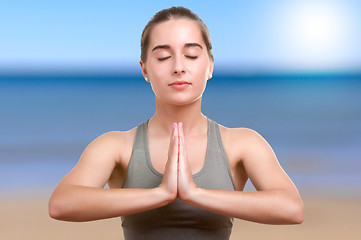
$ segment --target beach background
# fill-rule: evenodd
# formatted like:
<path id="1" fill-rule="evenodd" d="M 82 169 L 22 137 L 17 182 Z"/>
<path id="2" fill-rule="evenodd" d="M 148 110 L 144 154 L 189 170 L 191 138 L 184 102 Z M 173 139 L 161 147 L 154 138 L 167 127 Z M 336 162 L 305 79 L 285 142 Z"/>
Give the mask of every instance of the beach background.
<path id="1" fill-rule="evenodd" d="M 361 6 L 355 1 L 296 1 L 265 1 L 253 5 L 244 1 L 231 1 L 223 4 L 217 3 L 211 7 L 180 0 L 178 5 L 190 7 L 204 19 L 211 31 L 216 61 L 214 73 L 203 96 L 203 113 L 220 124 L 230 127 L 247 127 L 258 131 L 272 146 L 281 164 L 298 188 L 305 203 L 305 222 L 296 226 L 271 226 L 236 220 L 231 239 L 357 239 L 361 234 L 361 125 L 361 62 L 360 25 L 352 13 Z M 65 223 L 48 218 L 47 202 L 56 185 L 75 165 L 85 147 L 96 137 L 108 131 L 123 131 L 134 127 L 151 117 L 155 109 L 154 96 L 150 86 L 142 77 L 138 65 L 140 33 L 144 25 L 157 10 L 174 5 L 155 1 L 154 5 L 138 9 L 135 4 L 123 5 L 111 0 L 106 7 L 99 1 L 93 1 L 83 9 L 82 0 L 77 3 L 65 2 L 54 6 L 42 1 L 16 3 L 4 1 L 0 6 L 0 30 L 5 34 L 0 43 L 0 239 L 122 239 L 120 218 L 82 223 Z M 304 2 L 308 19 L 315 25 L 327 26 L 319 19 L 310 17 L 315 2 L 327 10 L 334 3 L 338 11 L 345 10 L 349 19 L 345 24 L 349 32 L 344 32 L 341 41 L 330 43 L 333 32 L 290 46 L 296 42 L 283 36 L 282 28 L 263 28 L 276 18 L 270 6 L 288 10 L 286 16 L 292 19 L 291 6 L 300 10 L 300 2 Z M 126 12 L 131 12 L 139 21 L 127 25 L 123 23 Z M 226 31 L 229 23 L 237 18 L 238 24 L 235 33 Z M 219 20 L 215 20 L 223 11 L 232 13 Z M 248 182 L 246 191 L 255 191 Z M 120 29 L 123 34 L 114 33 L 114 29 Z M 295 35 L 307 39 L 308 34 L 300 35 Z M 55 10 L 68 10 L 61 14 Z M 273 34 L 283 41 L 277 42 Z M 292 42 L 285 46 L 286 40 Z M 334 17 L 338 15 L 330 10 Z"/>

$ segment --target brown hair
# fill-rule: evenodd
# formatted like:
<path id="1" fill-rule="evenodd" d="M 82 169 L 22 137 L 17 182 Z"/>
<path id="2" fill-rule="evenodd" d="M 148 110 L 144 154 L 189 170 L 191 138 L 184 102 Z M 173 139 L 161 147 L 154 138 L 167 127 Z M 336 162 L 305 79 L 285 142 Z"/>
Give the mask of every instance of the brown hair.
<path id="1" fill-rule="evenodd" d="M 214 58 L 212 52 L 212 45 L 210 39 L 208 27 L 204 23 L 198 16 L 190 10 L 186 8 L 182 7 L 171 7 L 171 8 L 161 10 L 161 11 L 157 12 L 147 24 L 144 29 L 142 33 L 141 40 L 141 61 L 146 63 L 147 55 L 147 51 L 149 46 L 150 36 L 151 32 L 155 25 L 169 20 L 172 18 L 187 18 L 195 21 L 199 24 L 202 34 L 203 39 L 207 48 L 208 53 L 209 57 L 213 60 Z"/>

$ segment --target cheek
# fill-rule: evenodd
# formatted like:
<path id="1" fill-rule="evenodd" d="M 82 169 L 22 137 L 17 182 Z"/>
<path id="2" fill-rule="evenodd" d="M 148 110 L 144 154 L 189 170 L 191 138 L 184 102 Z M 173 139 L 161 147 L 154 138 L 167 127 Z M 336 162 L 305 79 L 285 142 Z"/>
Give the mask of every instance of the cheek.
<path id="1" fill-rule="evenodd" d="M 150 62 L 148 66 L 148 73 L 150 78 L 154 80 L 157 80 L 162 78 L 163 75 L 164 77 L 165 71 L 165 67 L 163 65 L 155 63 L 156 62 Z"/>
<path id="2" fill-rule="evenodd" d="M 196 64 L 193 65 L 194 68 L 197 73 L 198 76 L 201 77 L 207 78 L 209 73 L 209 70 L 210 66 L 209 61 L 205 60 L 201 60 L 203 61 L 200 61 Z"/>

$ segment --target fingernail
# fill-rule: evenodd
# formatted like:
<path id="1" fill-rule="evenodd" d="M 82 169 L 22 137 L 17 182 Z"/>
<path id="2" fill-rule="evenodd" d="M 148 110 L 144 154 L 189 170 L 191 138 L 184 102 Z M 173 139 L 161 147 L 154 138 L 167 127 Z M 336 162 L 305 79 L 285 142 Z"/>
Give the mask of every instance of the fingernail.
<path id="1" fill-rule="evenodd" d="M 174 121 L 172 127 L 173 127 L 173 131 L 174 130 L 176 126 L 176 123 Z"/>
<path id="2" fill-rule="evenodd" d="M 182 121 L 181 123 L 180 121 L 179 126 L 180 131 L 182 131 Z"/>

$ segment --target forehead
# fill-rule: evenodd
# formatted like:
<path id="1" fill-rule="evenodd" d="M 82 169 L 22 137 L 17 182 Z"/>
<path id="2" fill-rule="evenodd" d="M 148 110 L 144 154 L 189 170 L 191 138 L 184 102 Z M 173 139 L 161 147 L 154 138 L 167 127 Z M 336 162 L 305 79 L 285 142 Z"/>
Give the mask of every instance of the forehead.
<path id="1" fill-rule="evenodd" d="M 199 24 L 193 20 L 185 19 L 179 18 L 181 19 L 173 19 L 157 24 L 152 30 L 150 36 L 150 47 L 160 44 L 164 44 L 175 45 L 179 44 L 183 45 L 191 42 L 198 43 L 204 46 L 204 42 L 202 36 L 201 30 Z"/>

